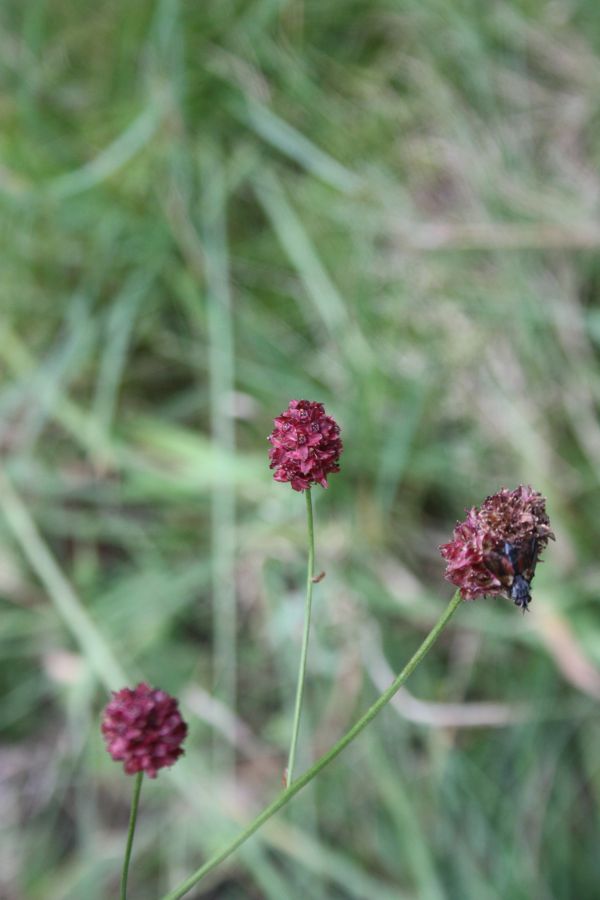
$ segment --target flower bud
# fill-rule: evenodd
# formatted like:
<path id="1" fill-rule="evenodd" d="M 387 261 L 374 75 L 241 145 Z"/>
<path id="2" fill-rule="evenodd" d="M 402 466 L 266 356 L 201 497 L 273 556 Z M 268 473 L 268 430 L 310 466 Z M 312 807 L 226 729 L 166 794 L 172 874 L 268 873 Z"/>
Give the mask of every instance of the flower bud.
<path id="1" fill-rule="evenodd" d="M 105 708 L 101 728 L 108 751 L 115 761 L 122 761 L 126 774 L 133 774 L 143 771 L 151 778 L 155 778 L 159 769 L 173 764 L 184 752 L 181 745 L 187 734 L 188 729 L 179 711 L 177 700 L 162 690 L 152 688 L 146 683 L 140 683 L 133 689 L 126 688 L 114 693 L 112 698 Z"/>
<path id="2" fill-rule="evenodd" d="M 323 404 L 304 400 L 291 400 L 287 409 L 274 420 L 274 428 L 268 439 L 272 446 L 269 452 L 270 468 L 274 469 L 274 480 L 281 482 L 290 482 L 293 490 L 302 491 L 309 489 L 312 484 L 320 484 L 324 489 L 328 486 L 327 475 L 339 471 L 338 461 L 343 447 L 340 437 L 340 429 L 334 419 L 325 414 Z"/>

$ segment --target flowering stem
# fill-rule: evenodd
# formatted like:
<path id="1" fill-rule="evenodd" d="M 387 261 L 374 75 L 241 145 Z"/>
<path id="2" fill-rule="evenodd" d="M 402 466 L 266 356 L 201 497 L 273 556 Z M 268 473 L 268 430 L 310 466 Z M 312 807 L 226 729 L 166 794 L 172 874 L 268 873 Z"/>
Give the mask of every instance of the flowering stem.
<path id="1" fill-rule="evenodd" d="M 178 886 L 162 898 L 162 900 L 178 900 L 182 897 L 207 874 L 227 858 L 322 771 L 332 761 L 360 734 L 386 704 L 391 700 L 402 684 L 406 681 L 422 660 L 435 642 L 462 601 L 458 590 L 438 620 L 415 653 L 387 690 L 383 692 L 367 711 L 343 737 L 308 769 L 275 798 L 247 827 L 244 831 Z"/>
<path id="2" fill-rule="evenodd" d="M 308 540 L 308 554 L 304 627 L 297 685 L 291 743 L 289 753 L 285 783 L 289 786 L 292 782 L 293 776 L 303 699 L 312 606 L 312 597 L 314 570 L 314 528 L 311 489 L 309 488 L 305 491 L 306 503 Z"/>
<path id="3" fill-rule="evenodd" d="M 126 900 L 128 873 L 136 824 L 138 807 L 143 777 L 143 772 L 141 771 L 136 774 L 134 784 L 126 847 L 121 879 L 120 900 Z"/>

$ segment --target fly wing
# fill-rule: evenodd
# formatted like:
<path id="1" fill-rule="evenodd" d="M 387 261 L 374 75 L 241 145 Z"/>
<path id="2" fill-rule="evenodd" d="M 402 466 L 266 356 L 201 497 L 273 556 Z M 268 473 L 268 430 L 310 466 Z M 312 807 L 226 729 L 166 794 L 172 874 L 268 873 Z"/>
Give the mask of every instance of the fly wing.
<path id="1" fill-rule="evenodd" d="M 509 589 L 512 585 L 515 572 L 511 559 L 505 554 L 494 551 L 489 551 L 485 557 L 485 563 L 486 567 L 492 574 L 496 576 L 503 586 Z"/>
<path id="2" fill-rule="evenodd" d="M 522 574 L 525 579 L 529 582 L 533 579 L 538 558 L 539 550 L 537 539 L 534 537 L 523 542 L 515 548 L 515 572 Z"/>

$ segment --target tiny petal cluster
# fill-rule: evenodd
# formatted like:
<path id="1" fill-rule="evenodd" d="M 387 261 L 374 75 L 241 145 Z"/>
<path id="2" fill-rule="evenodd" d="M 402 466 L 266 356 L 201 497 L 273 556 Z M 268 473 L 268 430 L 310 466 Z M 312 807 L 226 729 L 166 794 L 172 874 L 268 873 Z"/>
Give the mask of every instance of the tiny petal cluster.
<path id="1" fill-rule="evenodd" d="M 445 578 L 460 588 L 461 596 L 468 600 L 483 596 L 506 596 L 506 587 L 493 569 L 490 562 L 492 554 L 502 552 L 507 543 L 518 546 L 535 539 L 537 548 L 537 560 L 550 539 L 554 539 L 545 507 L 545 498 L 529 486 L 521 485 L 513 490 L 503 489 L 488 497 L 480 507 L 470 509 L 465 520 L 455 527 L 452 540 L 439 548 L 447 563 Z"/>
<path id="2" fill-rule="evenodd" d="M 326 415 L 323 404 L 304 400 L 291 400 L 287 409 L 274 419 L 274 428 L 268 439 L 272 446 L 269 452 L 270 468 L 274 469 L 274 480 L 281 482 L 289 482 L 295 491 L 304 491 L 310 488 L 312 484 L 319 484 L 326 489 L 328 475 L 339 471 L 338 461 L 343 447 L 340 437 L 340 429 L 334 419 Z"/>
<path id="3" fill-rule="evenodd" d="M 114 693 L 112 698 L 105 708 L 101 728 L 108 752 L 115 761 L 122 761 L 125 772 L 129 774 L 144 772 L 151 778 L 155 778 L 159 769 L 173 764 L 184 752 L 181 745 L 187 734 L 188 728 L 179 711 L 177 700 L 162 690 L 152 688 L 146 683 L 140 683 L 133 689 L 126 688 Z"/>

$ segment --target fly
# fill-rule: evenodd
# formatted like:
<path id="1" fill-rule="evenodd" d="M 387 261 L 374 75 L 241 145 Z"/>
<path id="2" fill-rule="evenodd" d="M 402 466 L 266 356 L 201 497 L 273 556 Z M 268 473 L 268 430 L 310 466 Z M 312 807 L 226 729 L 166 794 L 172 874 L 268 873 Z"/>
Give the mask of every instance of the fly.
<path id="1" fill-rule="evenodd" d="M 490 551 L 485 558 L 485 565 L 500 581 L 505 590 L 507 598 L 511 599 L 524 612 L 528 609 L 531 602 L 531 582 L 534 576 L 539 553 L 537 540 L 535 537 L 519 543 L 505 542 L 502 551 Z"/>

